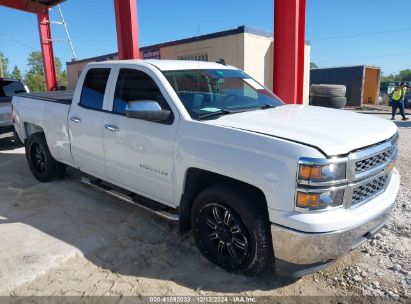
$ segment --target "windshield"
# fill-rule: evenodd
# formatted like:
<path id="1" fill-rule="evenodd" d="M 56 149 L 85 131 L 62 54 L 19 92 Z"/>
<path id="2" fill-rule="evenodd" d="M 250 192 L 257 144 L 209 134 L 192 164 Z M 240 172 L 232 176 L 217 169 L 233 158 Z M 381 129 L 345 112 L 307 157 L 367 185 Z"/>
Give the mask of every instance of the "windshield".
<path id="1" fill-rule="evenodd" d="M 201 119 L 207 117 L 215 116 L 256 109 L 275 107 L 283 104 L 276 96 L 242 71 L 222 69 L 218 70 L 213 69 L 211 70 L 190 70 L 164 71 L 163 73 L 177 94 L 192 118 L 195 119 Z"/>

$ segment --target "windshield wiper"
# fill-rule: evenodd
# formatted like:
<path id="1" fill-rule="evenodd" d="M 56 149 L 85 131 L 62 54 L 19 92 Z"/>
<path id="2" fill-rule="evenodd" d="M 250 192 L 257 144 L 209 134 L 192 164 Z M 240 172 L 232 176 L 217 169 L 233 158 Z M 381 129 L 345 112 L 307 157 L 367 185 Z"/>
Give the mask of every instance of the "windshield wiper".
<path id="1" fill-rule="evenodd" d="M 267 109 L 273 108 L 277 107 L 274 105 L 268 104 L 264 104 L 260 106 L 259 109 Z"/>
<path id="2" fill-rule="evenodd" d="M 265 104 L 256 108 L 248 108 L 237 110 L 220 109 L 220 110 L 214 112 L 201 115 L 197 118 L 202 119 L 211 117 L 216 116 L 220 116 L 224 115 L 233 114 L 251 111 L 258 109 L 268 109 L 277 107 L 275 105 Z"/>
<path id="3" fill-rule="evenodd" d="M 231 111 L 226 109 L 221 109 L 219 110 L 214 112 L 201 115 L 198 117 L 200 120 L 206 118 L 212 117 L 215 116 L 226 115 L 236 113 L 235 111 Z"/>

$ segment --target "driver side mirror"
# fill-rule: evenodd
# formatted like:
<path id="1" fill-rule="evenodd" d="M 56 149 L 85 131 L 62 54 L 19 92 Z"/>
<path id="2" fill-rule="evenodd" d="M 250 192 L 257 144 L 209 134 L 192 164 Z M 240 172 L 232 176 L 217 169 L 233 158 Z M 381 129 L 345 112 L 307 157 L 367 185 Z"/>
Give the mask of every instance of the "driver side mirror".
<path id="1" fill-rule="evenodd" d="M 132 118 L 139 119 L 156 122 L 167 122 L 171 115 L 171 110 L 163 110 L 158 102 L 154 101 L 132 101 L 127 103 L 125 111 L 127 118 Z"/>

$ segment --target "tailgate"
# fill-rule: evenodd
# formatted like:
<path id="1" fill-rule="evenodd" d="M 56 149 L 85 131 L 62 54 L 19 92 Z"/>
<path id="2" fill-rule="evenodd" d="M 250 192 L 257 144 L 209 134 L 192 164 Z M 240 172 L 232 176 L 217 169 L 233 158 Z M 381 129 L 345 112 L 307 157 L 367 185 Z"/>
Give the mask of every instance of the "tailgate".
<path id="1" fill-rule="evenodd" d="M 0 98 L 0 127 L 13 125 L 12 119 L 11 106 L 11 98 Z"/>

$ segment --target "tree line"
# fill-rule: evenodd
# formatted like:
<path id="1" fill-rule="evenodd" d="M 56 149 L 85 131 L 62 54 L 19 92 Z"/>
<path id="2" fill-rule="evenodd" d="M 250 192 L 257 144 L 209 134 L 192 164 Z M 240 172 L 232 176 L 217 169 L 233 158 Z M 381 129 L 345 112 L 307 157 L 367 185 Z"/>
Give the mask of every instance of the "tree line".
<path id="1" fill-rule="evenodd" d="M 34 51 L 29 54 L 27 61 L 27 72 L 23 75 L 20 69 L 15 65 L 10 73 L 9 68 L 9 59 L 0 52 L 0 77 L 7 78 L 12 78 L 22 80 L 27 86 L 31 92 L 42 91 L 46 91 L 45 83 L 45 79 L 43 65 L 43 60 L 42 53 L 38 51 Z M 59 58 L 55 57 L 55 65 L 58 83 L 59 86 L 67 87 L 67 75 L 66 70 L 63 70 L 61 62 Z"/>
<path id="2" fill-rule="evenodd" d="M 411 70 L 409 69 L 404 69 L 406 70 L 401 70 L 400 72 L 395 74 L 391 74 L 387 76 L 382 76 L 382 81 L 385 82 L 404 81 L 411 81 Z"/>

